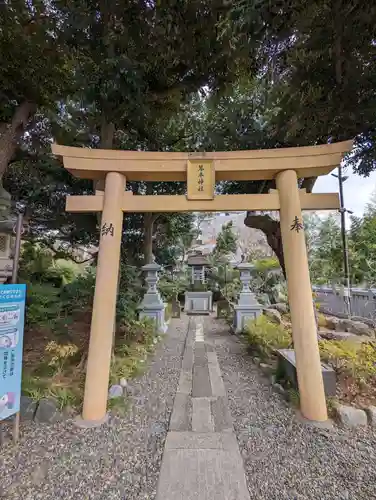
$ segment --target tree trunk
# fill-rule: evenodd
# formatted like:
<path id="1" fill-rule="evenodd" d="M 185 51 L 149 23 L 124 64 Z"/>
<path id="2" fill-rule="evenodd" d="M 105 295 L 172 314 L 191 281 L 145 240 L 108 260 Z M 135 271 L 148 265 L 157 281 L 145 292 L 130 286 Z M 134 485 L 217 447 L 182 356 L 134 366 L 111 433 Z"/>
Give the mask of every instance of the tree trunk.
<path id="1" fill-rule="evenodd" d="M 283 252 L 283 248 L 281 236 L 280 225 L 279 221 L 274 220 L 270 216 L 266 214 L 262 215 L 252 215 L 249 211 L 243 223 L 248 227 L 258 229 L 262 231 L 265 235 L 268 243 L 274 252 L 278 259 L 282 270 L 285 277 L 286 277 L 284 258 Z"/>
<path id="2" fill-rule="evenodd" d="M 152 263 L 153 257 L 153 233 L 154 215 L 156 214 L 150 213 L 145 213 L 144 216 L 144 265 Z"/>
<path id="3" fill-rule="evenodd" d="M 2 178 L 16 150 L 18 142 L 22 136 L 30 119 L 36 111 L 36 106 L 34 103 L 27 101 L 23 101 L 17 108 L 10 123 L 4 123 L 0 124 L 0 179 Z"/>
<path id="4" fill-rule="evenodd" d="M 113 144 L 115 131 L 115 127 L 113 123 L 108 123 L 105 117 L 103 115 L 102 119 L 100 135 L 100 149 L 113 149 Z M 94 181 L 94 189 L 97 191 L 104 191 L 105 185 L 105 181 L 104 180 Z M 101 217 L 99 214 L 99 221 Z"/>

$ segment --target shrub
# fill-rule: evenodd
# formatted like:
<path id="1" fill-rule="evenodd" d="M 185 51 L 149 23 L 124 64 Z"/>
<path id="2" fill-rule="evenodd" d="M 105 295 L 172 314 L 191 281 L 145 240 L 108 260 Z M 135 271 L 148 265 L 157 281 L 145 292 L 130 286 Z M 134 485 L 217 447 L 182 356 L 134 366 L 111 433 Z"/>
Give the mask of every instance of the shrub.
<path id="1" fill-rule="evenodd" d="M 317 314 L 317 318 L 318 326 L 321 327 L 327 327 L 328 322 L 324 314 L 320 313 Z"/>
<path id="2" fill-rule="evenodd" d="M 27 295 L 27 305 L 26 324 L 29 326 L 45 326 L 50 325 L 60 316 L 62 307 L 59 295 L 59 289 L 49 284 L 28 284 Z"/>
<path id="3" fill-rule="evenodd" d="M 74 281 L 76 277 L 80 275 L 84 270 L 75 262 L 64 259 L 58 259 L 53 261 L 51 266 L 48 269 L 46 273 L 46 281 L 55 281 L 59 286 L 68 284 Z"/>
<path id="4" fill-rule="evenodd" d="M 137 318 L 137 308 L 141 301 L 144 292 L 143 279 L 140 270 L 134 266 L 131 266 L 121 263 L 119 285 L 119 291 L 117 301 L 117 308 L 116 313 L 117 323 L 120 324 L 128 322 Z"/>
<path id="5" fill-rule="evenodd" d="M 62 288 L 60 296 L 64 309 L 67 313 L 71 313 L 75 311 L 80 311 L 90 306 L 93 300 L 95 285 L 95 268 L 91 267 L 87 267 L 83 273 L 76 277 L 76 279 Z"/>
<path id="6" fill-rule="evenodd" d="M 263 315 L 255 320 L 248 322 L 245 331 L 246 337 L 251 348 L 258 352 L 263 358 L 270 357 L 276 349 L 288 348 L 292 341 L 291 332 L 282 325 L 275 324 L 270 321 Z"/>
<path id="7" fill-rule="evenodd" d="M 371 342 L 359 344 L 347 340 L 339 341 L 322 340 L 319 342 L 320 354 L 322 360 L 329 363 L 336 371 L 350 373 L 357 381 L 366 380 L 376 376 L 376 342 Z"/>

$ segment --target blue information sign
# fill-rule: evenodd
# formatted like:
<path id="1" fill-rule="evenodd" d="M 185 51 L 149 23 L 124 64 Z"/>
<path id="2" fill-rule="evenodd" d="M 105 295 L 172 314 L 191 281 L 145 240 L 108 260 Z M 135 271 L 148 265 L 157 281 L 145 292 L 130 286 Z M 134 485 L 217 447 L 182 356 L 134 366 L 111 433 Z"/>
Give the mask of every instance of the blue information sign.
<path id="1" fill-rule="evenodd" d="M 26 285 L 22 284 L 16 284 L 12 285 L 0 285 L 0 421 L 18 412 L 20 407 L 22 364 L 23 341 L 26 289 Z"/>

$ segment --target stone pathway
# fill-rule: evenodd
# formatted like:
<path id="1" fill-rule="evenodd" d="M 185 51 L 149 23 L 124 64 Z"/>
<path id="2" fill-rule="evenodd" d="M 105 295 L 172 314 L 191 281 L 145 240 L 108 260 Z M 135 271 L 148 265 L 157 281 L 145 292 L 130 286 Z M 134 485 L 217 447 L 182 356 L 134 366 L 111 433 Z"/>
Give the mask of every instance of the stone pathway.
<path id="1" fill-rule="evenodd" d="M 192 500 L 364 500 L 376 498 L 376 429 L 347 430 L 336 427 L 330 432 L 305 426 L 296 420 L 294 411 L 273 388 L 268 380 L 253 363 L 242 342 L 230 333 L 226 324 L 211 317 L 184 317 L 172 321 L 166 336 L 150 359 L 144 375 L 130 383 L 131 408 L 125 417 L 111 417 L 108 424 L 96 429 L 80 430 L 68 421 L 55 424 L 23 423 L 19 446 L 6 446 L 0 450 L 0 499 L 17 500 Z"/>
<path id="2" fill-rule="evenodd" d="M 243 464 L 231 419 L 226 394 L 214 345 L 205 337 L 203 317 L 195 316 L 190 318 L 179 383 L 175 399 L 163 456 L 162 466 L 158 485 L 157 500 L 207 500 L 215 498 L 217 500 L 249 500 Z"/>

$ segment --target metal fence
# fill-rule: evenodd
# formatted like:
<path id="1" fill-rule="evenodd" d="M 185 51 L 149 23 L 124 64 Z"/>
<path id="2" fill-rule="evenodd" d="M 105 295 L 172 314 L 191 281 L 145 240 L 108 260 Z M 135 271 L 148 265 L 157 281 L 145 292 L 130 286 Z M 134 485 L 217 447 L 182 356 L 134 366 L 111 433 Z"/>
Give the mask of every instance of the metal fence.
<path id="1" fill-rule="evenodd" d="M 320 310 L 326 313 L 332 313 L 333 315 L 346 316 L 346 309 L 345 302 L 342 290 L 330 287 L 320 286 L 312 286 L 313 289 L 317 296 L 316 300 L 320 306 Z M 371 289 L 351 288 L 351 310 L 352 316 L 374 319 L 376 318 L 376 289 Z"/>

